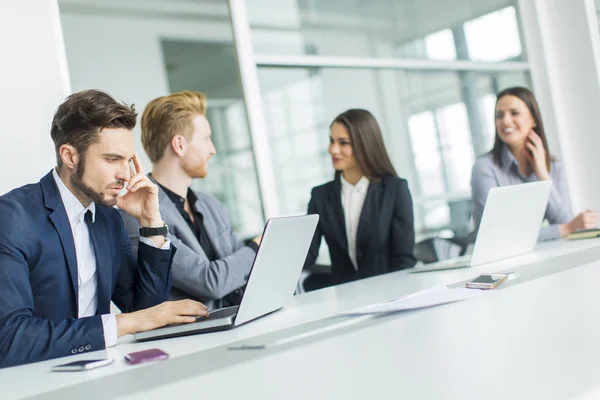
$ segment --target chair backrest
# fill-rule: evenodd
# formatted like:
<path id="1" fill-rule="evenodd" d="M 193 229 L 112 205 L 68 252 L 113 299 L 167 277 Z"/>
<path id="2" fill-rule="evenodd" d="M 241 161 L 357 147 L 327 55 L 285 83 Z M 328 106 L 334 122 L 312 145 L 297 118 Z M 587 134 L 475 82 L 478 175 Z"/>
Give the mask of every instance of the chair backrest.
<path id="1" fill-rule="evenodd" d="M 464 254 L 465 248 L 452 239 L 433 237 L 420 241 L 415 245 L 414 254 L 417 259 L 425 264 L 431 263 L 452 258 L 455 258 Z"/>

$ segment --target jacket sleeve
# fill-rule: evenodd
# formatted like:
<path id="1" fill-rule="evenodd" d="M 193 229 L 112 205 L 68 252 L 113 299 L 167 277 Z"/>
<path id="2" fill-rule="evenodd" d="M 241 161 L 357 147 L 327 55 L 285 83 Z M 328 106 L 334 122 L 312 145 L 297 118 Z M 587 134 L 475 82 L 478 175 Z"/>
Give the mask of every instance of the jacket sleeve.
<path id="1" fill-rule="evenodd" d="M 33 236 L 31 223 L 22 206 L 16 202 L 0 198 L 0 368 L 35 362 L 66 356 L 80 352 L 82 348 L 86 351 L 97 351 L 105 348 L 104 337 L 101 316 L 96 316 L 78 319 L 51 320 L 34 316 L 34 297 L 29 281 L 29 263 L 33 255 L 29 238 Z"/>
<path id="2" fill-rule="evenodd" d="M 172 282 L 171 262 L 177 251 L 172 242 L 170 249 L 164 250 L 141 243 L 134 248 L 129 238 L 129 234 L 125 227 L 123 217 L 129 217 L 130 228 L 134 230 L 130 218 L 135 224 L 135 232 L 139 234 L 139 227 L 136 220 L 122 212 L 116 210 L 119 229 L 118 233 L 121 238 L 121 264 L 112 299 L 122 312 L 132 312 L 155 306 L 169 299 Z"/>
<path id="3" fill-rule="evenodd" d="M 307 256 L 305 262 L 304 267 L 314 265 L 317 259 L 322 239 L 321 219 L 319 219 Z M 313 189 L 311 193 L 311 198 L 309 202 L 308 206 L 307 215 L 315 214 L 319 215 L 319 211 L 315 199 L 315 190 Z"/>
<path id="4" fill-rule="evenodd" d="M 414 255 L 415 238 L 413 206 L 412 199 L 406 179 L 400 179 L 394 202 L 394 208 L 391 226 L 391 236 L 392 250 L 391 269 L 394 271 L 413 267 L 416 263 L 416 259 Z"/>
<path id="5" fill-rule="evenodd" d="M 498 186 L 496 182 L 491 165 L 487 162 L 488 160 L 484 158 L 477 160 L 473 167 L 471 179 L 472 197 L 472 213 L 474 225 L 474 231 L 477 232 L 479 228 L 488 194 L 491 189 Z"/>
<path id="6" fill-rule="evenodd" d="M 235 252 L 225 257 L 210 262 L 205 255 L 196 253 L 177 238 L 172 235 L 171 240 L 177 246 L 178 251 L 174 259 L 173 276 L 175 287 L 202 300 L 218 300 L 246 284 L 256 253 L 253 249 L 247 246 L 243 246 Z"/>
<path id="7" fill-rule="evenodd" d="M 244 244 L 236 237 L 230 224 L 226 221 L 233 247 L 235 251 L 230 255 L 210 262 L 204 254 L 198 254 L 173 234 L 169 235 L 172 245 L 178 249 L 173 259 L 173 286 L 201 300 L 215 300 L 220 299 L 237 289 L 245 285 L 256 254 L 254 250 Z M 143 246 L 139 244 L 139 238 L 137 221 L 121 212 L 133 249 Z"/>
<path id="8" fill-rule="evenodd" d="M 563 165 L 559 161 L 552 164 L 552 174 L 553 184 L 549 198 L 548 205 L 546 210 L 545 217 L 551 225 L 541 229 L 538 239 L 540 241 L 558 239 L 560 235 L 559 225 L 570 222 L 573 218 Z"/>

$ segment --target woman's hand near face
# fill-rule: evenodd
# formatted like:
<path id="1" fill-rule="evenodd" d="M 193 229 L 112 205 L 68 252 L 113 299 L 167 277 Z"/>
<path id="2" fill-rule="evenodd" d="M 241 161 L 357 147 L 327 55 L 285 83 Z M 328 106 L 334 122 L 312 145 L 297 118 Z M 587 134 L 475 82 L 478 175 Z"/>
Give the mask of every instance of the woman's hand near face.
<path id="1" fill-rule="evenodd" d="M 546 163 L 548 155 L 545 151 L 542 140 L 532 129 L 527 138 L 526 145 L 526 149 L 523 150 L 526 157 L 539 180 L 547 180 L 551 179 Z"/>

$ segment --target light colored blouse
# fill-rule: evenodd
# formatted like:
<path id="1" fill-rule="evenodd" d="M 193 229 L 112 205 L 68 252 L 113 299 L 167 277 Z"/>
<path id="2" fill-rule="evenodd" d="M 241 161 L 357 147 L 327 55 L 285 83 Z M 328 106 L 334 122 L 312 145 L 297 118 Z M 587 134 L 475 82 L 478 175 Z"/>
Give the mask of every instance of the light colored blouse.
<path id="1" fill-rule="evenodd" d="M 356 270 L 357 269 L 356 244 L 356 238 L 360 216 L 368 190 L 370 181 L 364 176 L 354 185 L 348 183 L 341 175 L 341 199 L 344 212 L 346 228 L 349 256 Z"/>
<path id="2" fill-rule="evenodd" d="M 472 171 L 471 184 L 472 189 L 473 217 L 476 232 L 478 230 L 487 196 L 490 189 L 498 187 L 540 181 L 533 171 L 526 177 L 520 172 L 517 160 L 505 144 L 502 150 L 500 166 L 495 163 L 491 152 L 477 159 Z M 553 184 L 545 216 L 551 226 L 541 228 L 538 241 L 550 240 L 560 238 L 559 225 L 570 222 L 573 217 L 567 191 L 566 181 L 563 166 L 559 161 L 552 161 L 550 174 Z"/>

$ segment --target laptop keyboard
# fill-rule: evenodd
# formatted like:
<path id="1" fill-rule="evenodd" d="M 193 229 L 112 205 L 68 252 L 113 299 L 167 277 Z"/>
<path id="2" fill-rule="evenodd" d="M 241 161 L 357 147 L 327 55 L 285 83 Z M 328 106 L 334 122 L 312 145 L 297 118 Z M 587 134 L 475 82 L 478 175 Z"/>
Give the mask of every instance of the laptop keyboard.
<path id="1" fill-rule="evenodd" d="M 201 316 L 196 319 L 196 322 L 200 322 L 210 320 L 214 320 L 223 318 L 235 315 L 237 313 L 239 306 L 230 306 L 232 307 L 227 307 L 223 308 L 210 312 L 209 316 L 205 317 Z"/>

